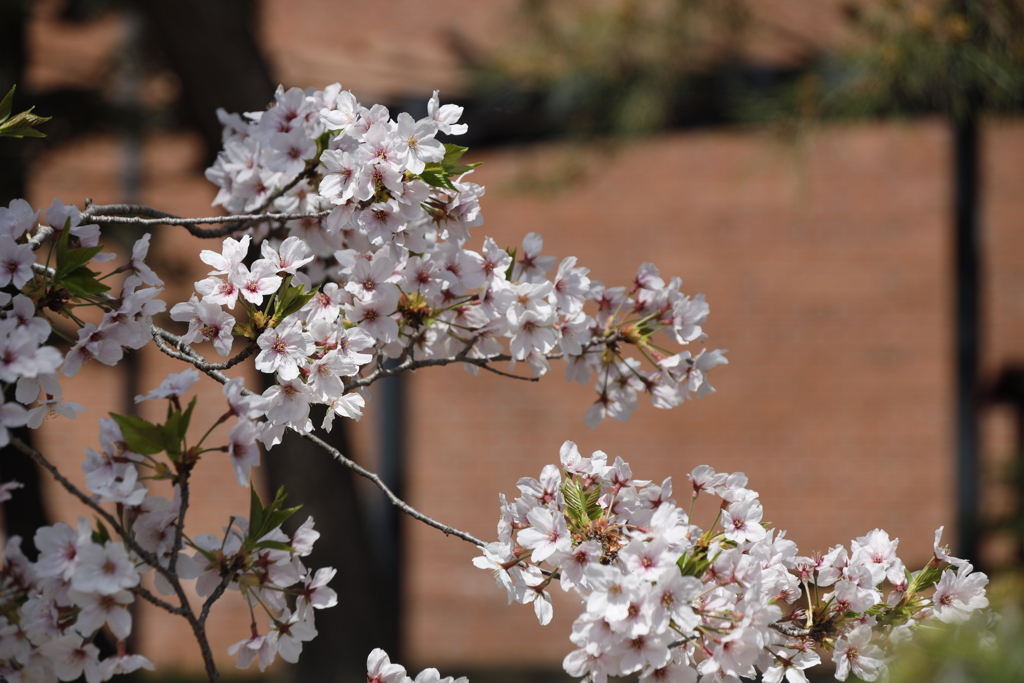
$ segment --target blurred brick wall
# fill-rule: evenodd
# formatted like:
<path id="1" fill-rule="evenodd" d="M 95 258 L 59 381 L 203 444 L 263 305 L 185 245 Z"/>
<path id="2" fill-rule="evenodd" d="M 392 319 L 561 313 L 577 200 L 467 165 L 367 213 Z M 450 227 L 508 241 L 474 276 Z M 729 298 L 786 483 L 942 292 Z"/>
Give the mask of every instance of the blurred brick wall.
<path id="1" fill-rule="evenodd" d="M 706 328 L 711 348 L 728 348 L 730 363 L 710 375 L 719 393 L 669 412 L 654 410 L 645 400 L 631 422 L 586 429 L 582 418 L 593 392 L 564 382 L 560 366 L 536 385 L 456 370 L 425 370 L 410 379 L 409 498 L 422 511 L 486 539 L 494 538 L 498 492 L 516 495 L 515 482 L 555 460 L 562 440 L 574 439 L 585 453 L 597 448 L 630 461 L 638 478 L 671 477 L 685 490 L 685 473 L 702 462 L 724 471 L 745 471 L 765 502 L 766 517 L 800 544 L 803 552 L 822 551 L 881 526 L 899 539 L 907 562 L 925 560 L 935 527 L 953 522 L 952 273 L 948 129 L 940 119 L 831 129 L 791 146 L 755 132 L 701 132 L 669 135 L 616 150 L 592 149 L 579 163 L 572 149 L 552 146 L 470 152 L 485 163 L 476 179 L 489 188 L 482 205 L 486 219 L 471 247 L 490 234 L 502 245 L 517 245 L 528 231 L 542 232 L 549 255 L 576 255 L 596 279 L 612 284 L 628 281 L 642 261 L 655 262 L 665 276 L 681 275 L 686 293 L 706 293 L 712 312 Z M 386 20 L 370 21 L 376 5 L 264 2 L 266 46 L 285 84 L 318 87 L 338 79 L 367 99 L 459 87 L 441 30 L 448 20 L 482 31 L 495 19 L 477 3 L 444 2 L 428 12 L 415 3 L 393 3 Z M 568 649 L 569 626 L 578 606 L 558 595 L 554 624 L 539 628 L 530 607 L 510 606 L 487 574 L 471 567 L 472 546 L 409 523 L 405 626 L 410 660 L 443 667 L 520 662 L 527 651 L 541 664 L 555 666 Z M 989 379 L 1008 362 L 1024 362 L 1024 166 L 1024 124 L 994 120 L 984 126 L 984 369 Z M 121 142 L 101 137 L 83 141 L 38 160 L 29 198 L 34 203 L 120 200 Z M 187 135 L 147 140 L 143 202 L 184 215 L 207 215 L 214 190 L 197 171 L 199 144 Z M 124 409 L 123 377 L 93 364 L 65 387 L 89 412 L 75 421 L 51 422 L 41 436 L 42 446 L 78 482 L 84 447 L 97 445 L 96 417 Z M 38 30 L 33 36 L 40 59 L 36 85 L 98 77 L 120 30 L 108 19 L 86 40 Z M 222 460 L 202 465 L 217 473 L 196 489 L 190 521 L 196 533 L 219 530 L 230 514 L 246 514 L 246 495 Z M 139 630 L 141 650 L 165 669 L 201 666 L 182 620 L 144 610 Z M 197 243 L 180 231 L 162 230 L 152 252 L 170 286 L 165 300 L 178 301 L 201 274 Z M 225 647 L 245 636 L 245 608 L 230 601 L 211 619 L 214 649 L 225 670 L 234 670 Z M 1007 412 L 988 413 L 984 433 L 993 468 L 1003 459 L 1013 434 Z M 140 388 L 146 392 L 177 367 L 149 349 L 142 354 Z M 72 523 L 81 511 L 62 494 L 53 493 L 53 514 Z M 372 411 L 355 432 L 356 452 L 372 447 Z M 596 169 L 577 184 L 561 182 L 562 170 L 582 165 Z M 218 387 L 206 385 L 200 400 L 213 411 L 220 403 Z M 550 180 L 562 188 L 544 195 L 522 190 Z M 350 26 L 366 27 L 355 40 L 345 37 Z"/>
<path id="2" fill-rule="evenodd" d="M 642 261 L 653 261 L 665 275 L 682 275 L 686 293 L 705 293 L 711 305 L 708 347 L 728 348 L 730 363 L 710 374 L 718 393 L 667 412 L 644 405 L 626 425 L 608 421 L 592 431 L 581 422 L 592 391 L 564 383 L 558 367 L 538 385 L 455 372 L 420 372 L 413 381 L 410 495 L 413 506 L 488 540 L 495 537 L 498 491 L 514 497 L 519 476 L 536 476 L 545 463 L 556 462 L 563 439 L 626 458 L 639 478 L 673 477 L 684 501 L 687 471 L 704 462 L 721 471 L 745 471 L 764 502 L 766 516 L 809 555 L 881 527 L 900 540 L 900 555 L 912 566 L 929 558 L 934 529 L 954 522 L 952 275 L 948 127 L 939 119 L 906 125 L 879 124 L 831 129 L 792 148 L 753 133 L 679 133 L 641 143 L 599 161 L 587 181 L 547 198 L 519 195 L 501 188 L 556 166 L 566 151 L 549 148 L 485 153 L 478 180 L 487 186 L 484 233 L 511 245 L 532 229 L 545 234 L 545 253 L 577 256 L 593 277 L 610 284 L 626 283 Z M 473 548 L 409 523 L 409 618 L 406 631 L 414 660 L 435 662 L 514 663 L 528 650 L 555 665 L 566 652 L 575 600 L 563 599 L 550 626 L 539 628 L 529 607 L 506 607 L 505 593 L 469 564 Z M 991 121 L 984 134 L 984 366 L 987 383 L 1005 364 L 1024 362 L 1024 211 L 1021 122 Z M 1006 460 L 1007 416 L 995 410 L 983 433 L 991 464 Z"/>

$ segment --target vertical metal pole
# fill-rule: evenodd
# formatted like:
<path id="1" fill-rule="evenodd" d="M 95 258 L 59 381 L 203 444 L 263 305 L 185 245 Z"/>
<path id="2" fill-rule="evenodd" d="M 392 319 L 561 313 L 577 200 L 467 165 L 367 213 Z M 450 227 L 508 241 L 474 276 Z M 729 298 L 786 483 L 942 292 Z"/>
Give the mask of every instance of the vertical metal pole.
<path id="1" fill-rule="evenodd" d="M 376 492 L 370 502 L 367 519 L 370 528 L 371 544 L 376 555 L 385 591 L 385 601 L 396 628 L 394 638 L 401 652 L 401 629 L 396 626 L 402 622 L 402 589 L 403 547 L 399 512 L 382 494 Z M 405 497 L 404 487 L 405 445 L 404 431 L 405 418 L 404 383 L 400 375 L 378 381 L 375 386 L 379 453 L 378 472 L 385 484 L 401 498 Z"/>
<path id="2" fill-rule="evenodd" d="M 978 557 L 979 526 L 978 520 L 979 457 L 978 386 L 980 349 L 979 330 L 980 277 L 978 195 L 978 127 L 974 111 L 954 123 L 955 179 L 956 337 L 956 395 L 958 544 L 959 556 L 976 561 Z"/>
<path id="3" fill-rule="evenodd" d="M 962 65 L 954 64 L 954 88 L 961 88 L 961 93 L 950 93 L 953 119 L 955 213 L 956 323 L 956 385 L 957 501 L 958 555 L 977 563 L 979 546 L 978 490 L 979 486 L 979 429 L 978 425 L 980 336 L 979 331 L 980 286 L 979 163 L 978 95 L 970 81 L 955 82 Z M 970 0 L 954 0 L 954 6 L 972 26 Z M 963 96 L 964 106 L 955 106 L 957 95 Z"/>

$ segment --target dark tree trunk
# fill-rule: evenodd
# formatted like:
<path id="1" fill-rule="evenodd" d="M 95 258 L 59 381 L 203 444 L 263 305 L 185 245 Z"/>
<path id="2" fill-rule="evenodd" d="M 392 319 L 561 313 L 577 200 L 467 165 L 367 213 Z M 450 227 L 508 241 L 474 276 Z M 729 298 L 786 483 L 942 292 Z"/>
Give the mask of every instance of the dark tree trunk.
<path id="1" fill-rule="evenodd" d="M 17 535 L 23 539 L 22 549 L 29 558 L 34 560 L 37 556 L 33 541 L 35 530 L 48 523 L 42 499 L 41 478 L 37 466 L 27 456 L 9 446 L 0 450 L 0 482 L 16 480 L 25 486 L 13 492 L 12 498 L 3 504 L 5 531 L 8 537 Z M 6 94 L 11 86 L 22 83 L 26 58 L 25 28 L 28 16 L 26 2 L 10 0 L 0 4 L 0 99 Z M 28 139 L 0 138 L 0 205 L 7 206 L 12 199 L 24 197 L 26 165 L 25 158 Z M 32 106 L 32 99 L 23 87 L 19 87 L 15 97 L 13 113 L 23 111 Z M 31 430 L 21 428 L 12 431 L 15 436 L 31 444 Z"/>
<path id="2" fill-rule="evenodd" d="M 366 657 L 374 647 L 382 647 L 395 657 L 398 630 L 395 618 L 397 595 L 386 589 L 388 581 L 375 556 L 351 472 L 315 446 L 289 431 L 283 442 L 270 451 L 266 468 L 272 487 L 283 486 L 289 494 L 288 505 L 303 504 L 302 510 L 290 521 L 293 529 L 312 515 L 321 535 L 311 556 L 302 560 L 309 570 L 332 565 L 338 573 L 330 585 L 338 592 L 339 603 L 336 607 L 316 612 L 315 623 L 319 636 L 305 645 L 298 664 L 292 668 L 292 680 L 331 683 L 358 683 L 366 678 Z M 342 418 L 338 418 L 330 435 L 321 435 L 342 453 L 350 453 Z M 323 410 L 314 410 L 314 424 L 322 420 Z"/>
<path id="3" fill-rule="evenodd" d="M 212 160 L 220 146 L 222 128 L 216 116 L 216 109 L 221 106 L 230 112 L 262 111 L 272 99 L 275 87 L 265 60 L 256 43 L 248 21 L 252 4 L 243 0 L 176 0 L 172 2 L 149 0 L 141 4 L 151 27 L 154 39 L 165 55 L 169 64 L 181 79 L 185 108 L 206 142 Z"/>

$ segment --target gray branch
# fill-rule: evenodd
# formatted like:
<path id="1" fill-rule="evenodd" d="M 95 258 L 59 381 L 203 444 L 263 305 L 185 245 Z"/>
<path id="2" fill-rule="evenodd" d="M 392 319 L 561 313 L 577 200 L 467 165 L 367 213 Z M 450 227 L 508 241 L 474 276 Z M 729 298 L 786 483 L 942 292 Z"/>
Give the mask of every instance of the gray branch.
<path id="1" fill-rule="evenodd" d="M 377 474 L 364 468 L 318 437 L 312 434 L 304 434 L 293 429 L 302 437 L 321 447 L 344 466 L 370 481 L 381 490 L 391 503 L 401 511 L 411 517 L 441 531 L 447 535 L 455 536 L 479 546 L 485 545 L 483 541 L 468 533 L 442 523 L 420 512 L 398 497 L 381 479 Z M 201 355 L 175 335 L 154 325 L 151 329 L 157 347 L 168 356 L 187 362 L 217 381 L 225 385 L 230 379 L 218 369 L 214 369 Z M 475 338 L 453 359 L 438 359 L 452 362 L 462 362 L 474 343 Z M 393 370 L 377 370 L 378 378 L 395 374 Z M 438 362 L 420 361 L 432 365 L 444 364 Z M 416 363 L 407 358 L 406 363 Z M 177 349 L 171 347 L 173 343 Z"/>
<path id="2" fill-rule="evenodd" d="M 60 473 L 41 453 L 14 436 L 11 440 L 11 445 L 30 457 L 38 464 L 49 472 L 60 485 L 98 515 L 116 532 L 139 558 L 166 578 L 174 589 L 181 606 L 176 608 L 158 598 L 140 586 L 133 589 L 135 593 L 152 603 L 175 614 L 183 615 L 189 623 L 198 642 L 211 683 L 217 683 L 219 676 L 215 666 L 212 651 L 205 633 L 205 625 L 195 615 L 177 576 L 159 563 L 158 558 L 143 548 L 138 543 L 121 525 L 119 521 Z"/>

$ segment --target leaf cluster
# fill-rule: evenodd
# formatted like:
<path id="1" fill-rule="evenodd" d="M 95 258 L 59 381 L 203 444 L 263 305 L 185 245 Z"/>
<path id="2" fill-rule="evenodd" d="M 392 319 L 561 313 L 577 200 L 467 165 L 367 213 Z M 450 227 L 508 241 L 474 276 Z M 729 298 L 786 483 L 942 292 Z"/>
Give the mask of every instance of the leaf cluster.
<path id="1" fill-rule="evenodd" d="M 445 142 L 445 155 L 440 162 L 427 163 L 419 177 L 428 185 L 452 191 L 457 191 L 450 178 L 459 176 L 479 166 L 483 162 L 477 162 L 469 164 L 458 164 L 462 157 L 469 148 Z"/>
<path id="2" fill-rule="evenodd" d="M 179 463 L 188 451 L 186 436 L 197 400 L 194 396 L 187 408 L 182 411 L 173 401 L 169 401 L 167 417 L 163 424 L 156 424 L 136 416 L 128 416 L 111 413 L 111 416 L 120 428 L 125 444 L 130 451 L 143 455 L 154 455 L 165 451 L 172 462 Z"/>
<path id="3" fill-rule="evenodd" d="M 282 487 L 278 489 L 273 500 L 264 507 L 255 489 L 251 486 L 249 525 L 246 541 L 255 548 L 275 549 L 291 552 L 296 552 L 293 548 L 280 541 L 261 539 L 275 529 L 279 528 L 283 523 L 301 508 L 301 506 L 289 508 L 282 507 L 287 496 Z"/>
<path id="4" fill-rule="evenodd" d="M 600 484 L 588 490 L 584 490 L 577 481 L 570 479 L 563 484 L 561 489 L 565 503 L 565 510 L 573 530 L 579 532 L 588 527 L 595 521 L 604 516 L 605 510 L 598 504 L 601 494 Z"/>
<path id="5" fill-rule="evenodd" d="M 31 137 L 41 138 L 46 136 L 34 128 L 38 125 L 49 121 L 51 117 L 41 117 L 31 113 L 33 108 L 12 116 L 13 98 L 17 86 L 12 86 L 0 104 L 0 137 L 12 137 L 16 138 Z"/>
<path id="6" fill-rule="evenodd" d="M 100 274 L 88 268 L 87 264 L 105 247 L 101 244 L 94 247 L 70 247 L 70 221 L 65 224 L 55 248 L 56 266 L 51 282 L 53 286 L 63 288 L 71 295 L 77 297 L 98 296 L 111 288 L 96 279 Z"/>

